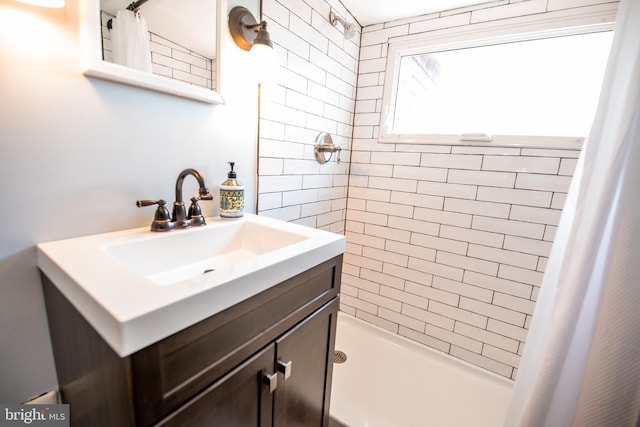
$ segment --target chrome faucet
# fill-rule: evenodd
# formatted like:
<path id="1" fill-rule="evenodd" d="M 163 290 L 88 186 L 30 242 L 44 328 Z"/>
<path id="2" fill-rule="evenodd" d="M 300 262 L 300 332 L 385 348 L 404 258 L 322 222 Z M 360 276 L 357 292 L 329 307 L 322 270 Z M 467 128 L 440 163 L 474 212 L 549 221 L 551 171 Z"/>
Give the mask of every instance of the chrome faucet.
<path id="1" fill-rule="evenodd" d="M 194 169 L 190 168 L 182 171 L 177 178 L 175 190 L 175 200 L 171 217 L 169 217 L 169 212 L 165 205 L 167 203 L 163 200 L 138 200 L 135 204 L 139 207 L 154 205 L 158 205 L 151 227 L 151 231 L 169 231 L 178 228 L 188 228 L 192 226 L 199 226 L 206 225 L 204 217 L 198 204 L 198 200 L 213 200 L 213 196 L 209 191 L 200 173 Z M 198 182 L 199 188 L 199 197 L 191 197 L 191 204 L 187 213 L 184 202 L 182 199 L 182 188 L 184 180 L 188 175 L 193 175 Z"/>

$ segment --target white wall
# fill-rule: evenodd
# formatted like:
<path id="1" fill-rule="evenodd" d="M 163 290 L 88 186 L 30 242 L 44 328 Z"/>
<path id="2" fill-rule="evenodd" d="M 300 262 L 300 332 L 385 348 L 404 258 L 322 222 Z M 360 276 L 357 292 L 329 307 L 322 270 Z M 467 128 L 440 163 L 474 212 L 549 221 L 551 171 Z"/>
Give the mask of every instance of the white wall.
<path id="1" fill-rule="evenodd" d="M 211 189 L 217 192 L 219 184 L 226 178 L 227 161 L 235 160 L 239 177 L 246 186 L 248 211 L 254 211 L 256 156 L 256 107 L 255 88 L 234 80 L 235 70 L 245 59 L 224 33 L 225 60 L 222 71 L 222 94 L 228 104 L 215 106 L 85 77 L 79 71 L 79 0 L 68 0 L 65 9 L 36 8 L 10 0 L 0 0 L 0 174 L 2 207 L 0 211 L 0 386 L 0 402 L 20 402 L 57 386 L 35 256 L 34 245 L 40 242 L 148 225 L 153 217 L 153 208 L 137 209 L 134 204 L 137 199 L 158 198 L 173 202 L 176 177 L 183 168 L 192 167 L 200 171 Z M 215 202 L 201 202 L 205 215 L 216 214 Z M 196 192 L 195 180 L 185 180 L 185 197 Z"/>

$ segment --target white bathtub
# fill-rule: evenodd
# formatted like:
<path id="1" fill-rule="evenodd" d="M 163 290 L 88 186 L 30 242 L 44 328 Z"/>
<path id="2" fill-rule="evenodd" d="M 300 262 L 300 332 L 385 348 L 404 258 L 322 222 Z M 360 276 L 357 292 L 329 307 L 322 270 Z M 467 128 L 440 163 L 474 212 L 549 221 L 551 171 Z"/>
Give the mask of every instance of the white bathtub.
<path id="1" fill-rule="evenodd" d="M 344 313 L 339 313 L 337 330 L 336 349 L 347 353 L 347 362 L 334 365 L 331 405 L 331 413 L 335 426 L 345 425 L 351 427 L 502 427 L 512 389 L 511 381 L 362 321 Z"/>

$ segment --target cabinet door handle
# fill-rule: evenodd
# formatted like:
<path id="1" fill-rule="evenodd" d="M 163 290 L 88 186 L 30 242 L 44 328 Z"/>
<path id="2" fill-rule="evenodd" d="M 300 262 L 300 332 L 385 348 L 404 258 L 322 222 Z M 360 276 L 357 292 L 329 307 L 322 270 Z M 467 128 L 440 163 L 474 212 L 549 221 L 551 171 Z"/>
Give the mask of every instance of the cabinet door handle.
<path id="1" fill-rule="evenodd" d="M 269 386 L 269 392 L 272 393 L 276 390 L 277 386 L 277 373 L 271 374 L 272 375 L 265 373 L 267 372 L 263 372 L 263 383 Z"/>
<path id="2" fill-rule="evenodd" d="M 284 380 L 288 379 L 291 375 L 292 371 L 292 361 L 284 362 L 282 360 L 278 360 L 277 363 L 277 371 L 283 374 L 284 374 Z"/>

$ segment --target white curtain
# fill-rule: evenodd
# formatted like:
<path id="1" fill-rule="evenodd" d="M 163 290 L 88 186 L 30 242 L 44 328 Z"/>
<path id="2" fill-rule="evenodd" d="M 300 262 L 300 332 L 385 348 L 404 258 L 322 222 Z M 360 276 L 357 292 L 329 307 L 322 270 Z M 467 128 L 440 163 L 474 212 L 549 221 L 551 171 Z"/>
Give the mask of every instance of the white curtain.
<path id="1" fill-rule="evenodd" d="M 504 427 L 610 427 L 638 426 L 640 410 L 640 0 L 622 0 L 619 6 L 613 42 L 599 104 L 590 135 L 581 154 L 550 256 Z"/>
<path id="2" fill-rule="evenodd" d="M 149 37 L 147 23 L 144 17 L 129 10 L 122 10 L 117 12 L 116 18 L 112 22 L 111 36 L 114 62 L 121 65 L 147 72 L 151 72 L 151 59 Z"/>

